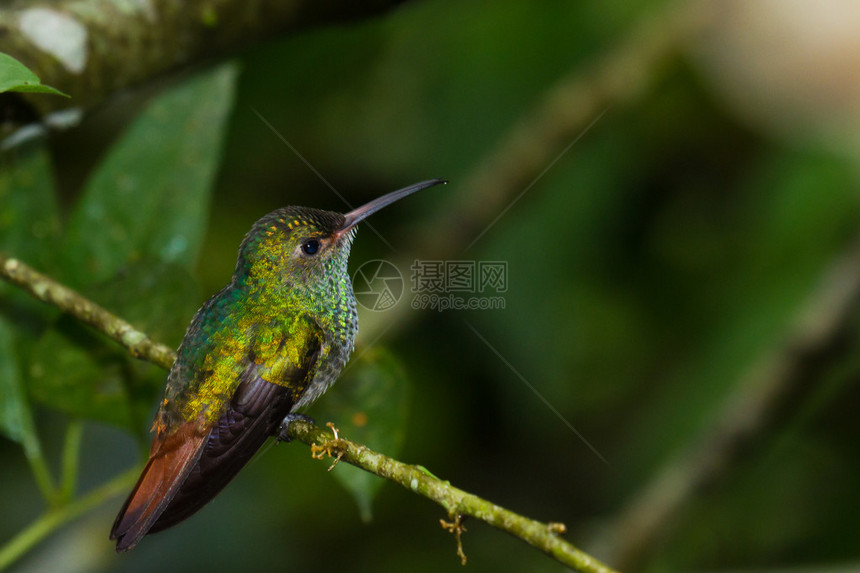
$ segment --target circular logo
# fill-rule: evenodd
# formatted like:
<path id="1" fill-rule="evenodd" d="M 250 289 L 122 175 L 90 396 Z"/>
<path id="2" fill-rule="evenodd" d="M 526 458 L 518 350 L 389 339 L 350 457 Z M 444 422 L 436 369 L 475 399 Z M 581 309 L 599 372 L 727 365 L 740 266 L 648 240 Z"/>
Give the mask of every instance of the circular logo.
<path id="1" fill-rule="evenodd" d="M 404 281 L 402 275 L 397 267 L 389 261 L 381 260 L 371 260 L 360 265 L 352 277 L 356 302 L 365 308 L 374 311 L 383 311 L 392 308 L 400 299 L 404 290 Z"/>

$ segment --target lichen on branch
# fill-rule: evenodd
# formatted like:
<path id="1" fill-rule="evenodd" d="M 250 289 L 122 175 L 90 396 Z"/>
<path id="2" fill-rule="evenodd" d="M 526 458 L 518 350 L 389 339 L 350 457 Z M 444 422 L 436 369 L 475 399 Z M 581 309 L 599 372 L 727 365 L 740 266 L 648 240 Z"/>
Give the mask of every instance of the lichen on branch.
<path id="1" fill-rule="evenodd" d="M 0 110 L 5 122 L 10 118 L 32 119 L 32 110 L 38 119 L 58 110 L 74 108 L 88 110 L 97 106 L 113 94 L 166 74 L 228 54 L 234 54 L 252 44 L 309 27 L 376 15 L 403 0 L 342 1 L 316 2 L 308 0 L 185 0 L 179 9 L 173 0 L 149 0 L 137 2 L 118 2 L 110 0 L 39 0 L 26 2 L 0 3 L 0 50 L 13 56 L 35 72 L 43 82 L 72 95 L 71 101 L 25 95 L 0 101 Z M 12 108 L 28 107 L 30 113 L 14 113 Z"/>
<path id="2" fill-rule="evenodd" d="M 393 482 L 442 506 L 447 514 L 462 522 L 464 515 L 477 518 L 526 542 L 562 563 L 578 571 L 589 573 L 606 573 L 612 570 L 592 556 L 580 550 L 561 538 L 565 528 L 557 523 L 544 523 L 525 517 L 457 488 L 433 475 L 423 467 L 404 463 L 318 427 L 306 421 L 299 420 L 291 423 L 287 429 L 287 436 L 310 446 L 314 453 L 321 452 Z M 39 300 L 54 306 L 105 334 L 126 348 L 135 357 L 169 369 L 175 358 L 175 352 L 83 296 L 16 259 L 0 254 L 0 277 L 23 289 Z"/>

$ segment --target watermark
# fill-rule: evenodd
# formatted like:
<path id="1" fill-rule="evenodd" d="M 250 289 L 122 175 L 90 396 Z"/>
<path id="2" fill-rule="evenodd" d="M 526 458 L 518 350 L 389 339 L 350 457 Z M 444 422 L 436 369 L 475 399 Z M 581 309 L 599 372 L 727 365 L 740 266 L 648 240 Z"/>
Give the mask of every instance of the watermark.
<path id="1" fill-rule="evenodd" d="M 411 272 L 410 280 L 412 297 L 411 308 L 418 310 L 429 309 L 441 312 L 447 310 L 499 310 L 505 308 L 506 300 L 502 294 L 508 290 L 508 261 L 444 260 L 415 260 L 410 268 Z M 372 260 L 361 265 L 352 276 L 357 303 L 368 310 L 379 311 L 388 310 L 399 302 L 405 292 L 405 281 L 401 272 L 393 263 L 383 260 Z"/>
<path id="2" fill-rule="evenodd" d="M 398 303 L 404 292 L 404 280 L 398 268 L 389 261 L 379 259 L 369 261 L 363 264 L 358 268 L 353 276 L 354 293 L 358 304 L 369 310 L 376 311 L 388 310 Z"/>
<path id="3" fill-rule="evenodd" d="M 416 310 L 424 310 L 429 309 L 441 312 L 447 310 L 497 310 L 505 308 L 505 301 L 504 297 L 496 296 L 491 297 L 475 296 L 460 296 L 452 294 L 443 295 L 422 293 L 414 296 L 411 303 L 412 308 Z"/>
<path id="4" fill-rule="evenodd" d="M 411 304 L 413 309 L 429 309 L 441 312 L 447 310 L 504 310 L 506 301 L 504 297 L 499 295 L 506 292 L 508 287 L 508 265 L 506 261 L 444 260 L 415 260 L 411 268 L 411 289 L 414 296 Z"/>

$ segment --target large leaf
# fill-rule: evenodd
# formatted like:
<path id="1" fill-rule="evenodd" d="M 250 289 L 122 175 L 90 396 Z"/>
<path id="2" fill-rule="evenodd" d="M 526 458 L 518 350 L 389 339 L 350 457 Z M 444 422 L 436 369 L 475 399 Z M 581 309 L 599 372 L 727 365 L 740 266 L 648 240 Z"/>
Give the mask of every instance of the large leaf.
<path id="1" fill-rule="evenodd" d="M 59 230 L 58 210 L 54 189 L 50 159 L 47 151 L 40 147 L 0 155 L 0 251 L 20 259 L 49 272 Z"/>
<path id="2" fill-rule="evenodd" d="M 228 63 L 198 76 L 173 88 L 154 99 L 113 148 L 89 180 L 83 197 L 70 217 L 65 252 L 68 273 L 75 285 L 84 285 L 111 277 L 126 264 L 147 255 L 169 263 L 179 263 L 188 267 L 196 263 L 205 228 L 210 192 L 219 162 L 222 141 L 229 112 L 232 106 L 237 65 Z"/>
<path id="3" fill-rule="evenodd" d="M 179 265 L 146 259 L 127 266 L 109 281 L 88 289 L 88 295 L 105 307 L 141 329 L 153 339 L 176 348 L 201 301 L 200 291 L 196 281 L 187 269 Z"/>
<path id="4" fill-rule="evenodd" d="M 99 420 L 136 431 L 145 427 L 149 413 L 164 381 L 165 371 L 131 358 L 125 350 L 72 319 L 65 317 L 58 322 L 57 327 L 47 332 L 35 347 L 30 366 L 30 392 L 34 399 L 47 406 L 85 418 Z M 144 261 L 129 266 L 111 280 L 91 290 L 91 297 L 157 340 L 176 346 L 199 301 L 198 290 L 189 272 L 177 265 Z"/>
<path id="5" fill-rule="evenodd" d="M 33 431 L 33 427 L 29 408 L 21 384 L 21 380 L 12 328 L 0 316 L 0 433 L 12 440 L 21 443 L 25 442 L 28 433 Z"/>
<path id="6" fill-rule="evenodd" d="M 351 363 L 336 386 L 316 406 L 313 413 L 319 423 L 332 421 L 344 437 L 391 456 L 396 456 L 403 444 L 408 408 L 409 383 L 406 375 L 398 360 L 389 351 L 371 348 Z M 372 516 L 372 502 L 376 494 L 385 482 L 376 476 L 347 464 L 339 464 L 333 472 L 336 478 L 353 496 L 359 508 L 362 519 L 368 522 Z"/>
<path id="7" fill-rule="evenodd" d="M 135 424 L 127 384 L 128 371 L 124 354 L 72 319 L 64 316 L 55 327 L 47 331 L 34 347 L 31 359 L 28 389 L 33 400 L 54 409 L 66 412 L 78 417 L 94 419 L 130 429 Z"/>
<path id="8" fill-rule="evenodd" d="M 0 53 L 0 93 L 7 92 L 20 92 L 45 93 L 70 97 L 70 96 L 52 87 L 42 84 L 39 78 L 28 68 L 14 58 L 4 53 Z"/>
<path id="9" fill-rule="evenodd" d="M 42 146 L 22 148 L 0 155 L 0 249 L 5 255 L 17 258 L 44 272 L 50 273 L 54 271 L 55 252 L 59 230 L 59 218 L 49 155 Z M 57 313 L 55 309 L 35 300 L 20 289 L 0 281 L 0 313 L 14 325 L 19 342 L 30 342 Z"/>

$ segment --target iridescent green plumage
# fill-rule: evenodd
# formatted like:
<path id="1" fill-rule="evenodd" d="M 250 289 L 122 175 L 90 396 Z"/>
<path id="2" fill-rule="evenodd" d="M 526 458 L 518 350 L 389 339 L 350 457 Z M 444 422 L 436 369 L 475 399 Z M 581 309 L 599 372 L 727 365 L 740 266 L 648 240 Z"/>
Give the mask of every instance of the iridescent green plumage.
<path id="1" fill-rule="evenodd" d="M 117 550 L 130 550 L 145 534 L 167 528 L 194 513 L 215 496 L 239 471 L 288 416 L 311 404 L 334 382 L 351 353 L 357 329 L 356 305 L 346 266 L 356 224 L 384 206 L 415 191 L 444 182 L 431 180 L 391 193 L 345 215 L 295 206 L 277 210 L 258 220 L 243 240 L 232 282 L 204 304 L 192 320 L 170 372 L 164 397 L 152 427 L 155 434 L 147 466 L 114 523 L 110 538 L 117 540 Z"/>
<path id="2" fill-rule="evenodd" d="M 169 378 L 165 397 L 154 427 L 160 433 L 202 415 L 211 423 L 222 413 L 224 404 L 234 393 L 244 372 L 250 364 L 258 365 L 258 375 L 268 382 L 289 387 L 296 408 L 309 404 L 332 382 L 351 352 L 357 328 L 355 301 L 347 272 L 347 262 L 354 229 L 338 237 L 336 242 L 330 238 L 344 223 L 343 215 L 302 208 L 288 208 L 273 212 L 256 223 L 243 242 L 233 281 L 200 310 L 188 330 Z M 307 240 L 329 241 L 316 256 L 309 257 L 296 253 Z M 317 352 L 313 366 L 309 357 Z M 299 371 L 305 379 L 296 379 Z"/>

